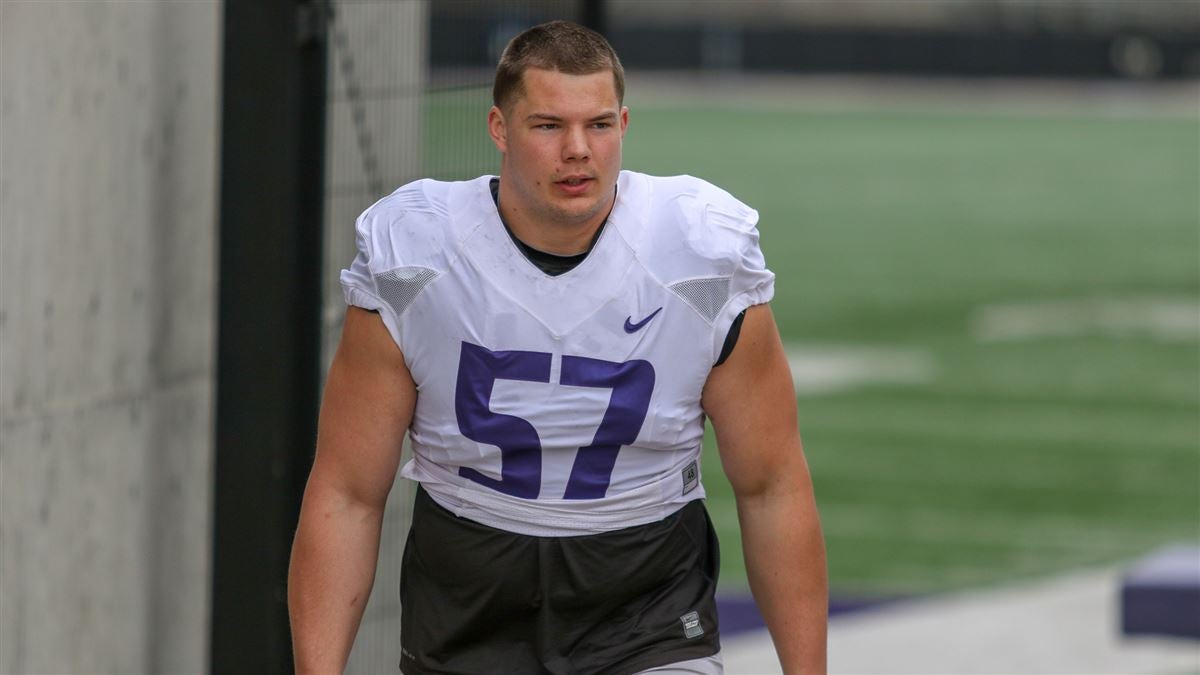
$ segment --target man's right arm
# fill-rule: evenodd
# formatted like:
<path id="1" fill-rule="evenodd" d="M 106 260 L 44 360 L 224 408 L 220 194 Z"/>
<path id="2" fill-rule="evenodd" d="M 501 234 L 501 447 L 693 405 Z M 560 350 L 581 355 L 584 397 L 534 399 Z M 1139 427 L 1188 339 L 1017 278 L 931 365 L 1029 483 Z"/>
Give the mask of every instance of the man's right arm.
<path id="1" fill-rule="evenodd" d="M 403 437 L 411 421 L 417 392 L 402 355 L 378 315 L 351 305 L 347 311 L 342 337 L 328 376 L 321 408 L 315 462 L 307 484 L 292 553 L 288 584 L 288 601 L 297 673 L 342 673 L 374 581 L 385 504 L 400 460 Z"/>

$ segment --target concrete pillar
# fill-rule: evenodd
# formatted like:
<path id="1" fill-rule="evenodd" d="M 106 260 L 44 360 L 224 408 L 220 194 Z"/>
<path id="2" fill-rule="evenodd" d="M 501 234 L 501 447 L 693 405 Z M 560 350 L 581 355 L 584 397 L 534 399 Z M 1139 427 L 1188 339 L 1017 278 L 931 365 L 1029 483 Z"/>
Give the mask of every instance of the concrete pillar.
<path id="1" fill-rule="evenodd" d="M 221 5 L 217 2 L 5 2 L 0 5 L 0 603 L 0 671 L 74 673 L 196 672 L 206 671 L 209 592 L 214 328 L 215 177 L 217 144 Z"/>

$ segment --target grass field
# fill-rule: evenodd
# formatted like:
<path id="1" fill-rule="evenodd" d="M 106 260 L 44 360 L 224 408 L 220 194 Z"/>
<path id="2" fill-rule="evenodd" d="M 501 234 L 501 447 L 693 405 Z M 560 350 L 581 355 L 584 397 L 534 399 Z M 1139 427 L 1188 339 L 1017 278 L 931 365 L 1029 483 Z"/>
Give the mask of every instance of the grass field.
<path id="1" fill-rule="evenodd" d="M 761 211 L 762 246 L 778 280 L 773 307 L 786 342 L 797 348 L 919 353 L 932 367 L 928 375 L 905 382 L 866 382 L 852 388 L 803 394 L 798 400 L 802 430 L 821 508 L 834 592 L 906 594 L 975 586 L 1134 556 L 1167 541 L 1200 539 L 1200 318 L 1200 132 L 1196 119 L 1110 118 L 1088 114 L 1021 115 L 871 110 L 825 112 L 746 102 L 737 106 L 660 105 L 635 111 L 625 148 L 625 168 L 657 174 L 691 173 L 721 185 Z M 732 496 L 710 442 L 705 459 L 705 482 L 723 546 L 722 585 L 731 590 L 746 585 Z M 431 148 L 465 120 L 431 113 Z M 481 171 L 495 171 L 495 159 L 484 146 L 482 161 Z M 439 167 L 441 153 L 426 155 L 430 167 Z"/>

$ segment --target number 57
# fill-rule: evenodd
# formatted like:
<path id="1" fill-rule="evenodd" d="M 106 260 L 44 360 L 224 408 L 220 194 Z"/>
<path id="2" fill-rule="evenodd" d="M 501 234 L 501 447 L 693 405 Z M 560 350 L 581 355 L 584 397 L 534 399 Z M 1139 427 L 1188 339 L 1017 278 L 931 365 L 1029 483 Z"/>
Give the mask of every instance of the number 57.
<path id="1" fill-rule="evenodd" d="M 492 412 L 489 407 L 494 384 L 497 379 L 550 383 L 551 353 L 529 351 L 494 351 L 463 341 L 460 357 L 455 398 L 455 410 L 460 431 L 466 437 L 477 442 L 498 446 L 501 451 L 501 478 L 497 480 L 468 467 L 458 469 L 461 476 L 508 495 L 536 500 L 541 490 L 541 442 L 536 430 L 525 418 Z M 644 360 L 614 362 L 584 357 L 563 355 L 559 380 L 562 385 L 613 389 L 610 401 L 591 444 L 578 450 L 564 494 L 565 499 L 597 499 L 605 496 L 620 447 L 635 442 L 647 413 L 656 375 L 651 364 Z"/>

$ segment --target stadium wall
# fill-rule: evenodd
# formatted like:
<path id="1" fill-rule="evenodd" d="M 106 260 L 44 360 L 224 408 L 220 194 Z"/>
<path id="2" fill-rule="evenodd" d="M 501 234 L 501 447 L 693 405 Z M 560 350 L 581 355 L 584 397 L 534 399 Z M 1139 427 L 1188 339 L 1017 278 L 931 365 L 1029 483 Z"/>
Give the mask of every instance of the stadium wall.
<path id="1" fill-rule="evenodd" d="M 1192 79 L 1200 73 L 1200 11 L 1194 3 L 1160 2 L 1130 3 L 1017 3 L 928 1 L 896 3 L 793 2 L 778 0 L 751 3 L 662 0 L 658 2 L 615 1 L 607 6 L 607 35 L 627 68 L 740 72 L 853 73 L 965 77 Z M 513 12 L 506 3 L 464 2 L 434 4 L 431 23 L 430 62 L 433 69 L 491 68 L 501 48 L 515 32 Z M 533 6 L 528 16 L 539 21 L 559 17 L 551 4 Z"/>
<path id="2" fill-rule="evenodd" d="M 123 3 L 3 2 L 0 8 L 0 404 L 0 672 L 201 672 L 206 670 L 209 593 L 214 319 L 215 192 L 221 3 Z"/>

